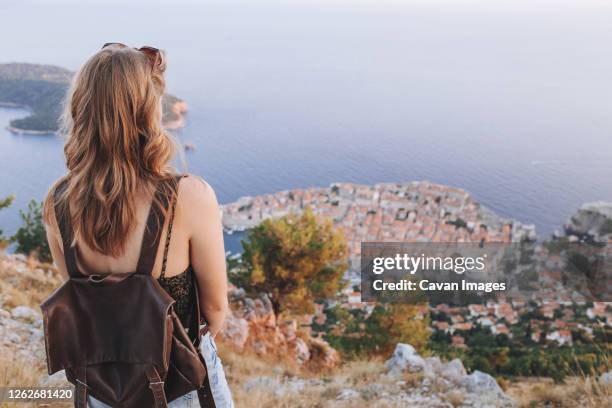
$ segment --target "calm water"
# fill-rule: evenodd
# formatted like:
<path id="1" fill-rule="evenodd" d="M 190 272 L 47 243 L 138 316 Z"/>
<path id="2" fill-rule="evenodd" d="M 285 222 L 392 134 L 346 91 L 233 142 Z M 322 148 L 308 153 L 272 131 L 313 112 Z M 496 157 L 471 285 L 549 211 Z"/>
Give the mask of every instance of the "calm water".
<path id="1" fill-rule="evenodd" d="M 582 202 L 612 199 L 612 100 L 611 7 L 600 1 L 532 2 L 498 2 L 409 2 L 339 1 L 313 2 L 288 0 L 283 2 L 178 2 L 148 1 L 127 6 L 118 1 L 97 2 L 4 0 L 0 4 L 1 62 L 19 61 L 57 64 L 74 70 L 104 42 L 119 41 L 135 45 L 154 45 L 168 50 L 168 90 L 189 102 L 188 126 L 179 132 L 179 138 L 198 147 L 187 155 L 190 171 L 202 175 L 213 185 L 221 202 L 228 202 L 240 197 L 296 187 L 325 186 L 334 181 L 369 182 L 427 180 L 463 187 L 497 213 L 536 225 L 541 235 L 552 233 Z M 62 143 L 57 137 L 13 136 L 3 129 L 8 120 L 25 112 L 0 108 L 0 195 L 15 193 L 18 199 L 11 209 L 0 212 L 0 228 L 12 233 L 18 224 L 18 210 L 31 198 L 42 199 L 50 183 L 63 172 Z"/>

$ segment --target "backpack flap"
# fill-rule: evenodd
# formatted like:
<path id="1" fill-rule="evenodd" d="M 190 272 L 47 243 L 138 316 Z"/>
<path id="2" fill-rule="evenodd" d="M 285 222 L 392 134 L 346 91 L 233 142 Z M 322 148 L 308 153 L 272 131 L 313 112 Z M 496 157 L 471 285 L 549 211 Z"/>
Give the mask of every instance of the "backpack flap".
<path id="1" fill-rule="evenodd" d="M 163 371 L 167 371 L 172 337 L 172 322 L 170 308 L 174 301 L 150 275 L 134 274 L 118 276 L 109 274 L 101 277 L 97 275 L 80 278 L 72 278 L 66 282 L 41 305 L 42 310 L 48 368 L 49 374 L 71 367 L 89 366 L 113 361 L 133 364 L 151 363 Z"/>

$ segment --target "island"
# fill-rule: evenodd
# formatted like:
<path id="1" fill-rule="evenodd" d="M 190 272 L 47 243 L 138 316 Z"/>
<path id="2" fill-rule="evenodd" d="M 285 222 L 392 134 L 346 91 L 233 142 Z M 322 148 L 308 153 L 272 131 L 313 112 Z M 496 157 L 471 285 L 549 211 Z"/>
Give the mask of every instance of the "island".
<path id="1" fill-rule="evenodd" d="M 6 107 L 27 108 L 31 113 L 26 117 L 12 120 L 8 127 L 9 131 L 19 134 L 55 134 L 58 129 L 58 121 L 62 111 L 63 101 L 74 72 L 57 66 L 25 63 L 8 63 L 0 65 L 0 107 Z M 165 94 L 162 101 L 163 109 L 163 124 L 168 129 L 175 129 L 183 127 L 185 122 L 184 115 L 188 108 L 186 102 L 173 95 Z"/>

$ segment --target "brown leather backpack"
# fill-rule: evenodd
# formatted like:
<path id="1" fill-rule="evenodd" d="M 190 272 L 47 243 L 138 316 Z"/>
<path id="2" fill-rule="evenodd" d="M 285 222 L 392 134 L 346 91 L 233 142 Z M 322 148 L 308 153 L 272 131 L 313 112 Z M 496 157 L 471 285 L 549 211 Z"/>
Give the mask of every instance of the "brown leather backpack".
<path id="1" fill-rule="evenodd" d="M 197 295 L 189 331 L 197 334 L 193 344 L 173 308 L 174 301 L 151 275 L 160 240 L 161 229 L 164 224 L 164 214 L 155 205 L 151 207 L 143 239 L 137 270 L 133 273 L 85 275 L 77 269 L 75 249 L 72 244 L 72 232 L 67 209 L 57 204 L 57 197 L 67 184 L 64 180 L 55 191 L 55 211 L 62 238 L 65 258 L 69 279 L 42 304 L 45 341 L 49 375 L 65 368 L 67 379 L 75 385 L 75 408 L 87 408 L 87 394 L 113 407 L 138 408 L 148 407 L 163 408 L 172 400 L 197 389 L 200 402 L 203 407 L 214 407 L 204 360 L 199 351 L 199 342 L 206 329 L 200 331 L 200 314 Z M 169 199 L 175 201 L 177 179 L 160 182 L 155 196 L 168 208 Z"/>

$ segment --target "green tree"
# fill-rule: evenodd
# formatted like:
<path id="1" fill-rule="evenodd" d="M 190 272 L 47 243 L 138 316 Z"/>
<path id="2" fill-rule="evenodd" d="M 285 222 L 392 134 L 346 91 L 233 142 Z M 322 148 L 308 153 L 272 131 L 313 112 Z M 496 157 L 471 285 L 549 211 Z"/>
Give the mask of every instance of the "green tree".
<path id="1" fill-rule="evenodd" d="M 284 312 L 295 313 L 314 313 L 314 300 L 334 297 L 344 284 L 342 277 L 347 268 L 347 244 L 341 232 L 333 228 L 331 220 L 319 221 L 308 207 L 301 215 L 291 214 L 276 220 L 268 219 L 248 232 L 246 240 L 242 241 L 244 251 L 242 257 L 243 268 L 232 275 L 232 282 L 251 292 L 264 292 L 269 295 L 277 314 Z"/>
<path id="2" fill-rule="evenodd" d="M 407 343 L 411 345 L 421 352 L 424 351 L 429 339 L 430 333 L 429 328 L 429 317 L 424 314 L 424 307 L 421 305 L 393 303 L 389 303 L 384 305 L 377 305 L 369 316 L 366 321 L 366 337 L 370 338 L 372 343 L 376 344 L 378 353 L 386 354 L 392 352 L 397 343 Z"/>
<path id="3" fill-rule="evenodd" d="M 14 200 L 14 195 L 13 197 L 12 195 L 0 200 L 0 210 L 4 208 L 6 208 L 10 206 Z M 4 237 L 2 228 L 1 230 L 0 228 L 0 247 L 4 247 L 8 242 L 8 240 Z"/>
<path id="4" fill-rule="evenodd" d="M 16 252 L 35 256 L 40 260 L 44 262 L 51 262 L 52 258 L 46 237 L 45 229 L 42 217 L 42 204 L 35 200 L 31 200 L 28 205 L 28 209 L 27 213 L 20 210 L 20 214 L 23 224 L 10 240 L 17 243 Z"/>

